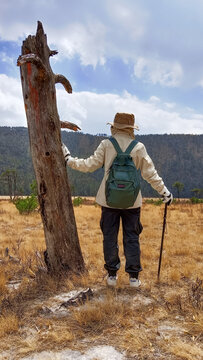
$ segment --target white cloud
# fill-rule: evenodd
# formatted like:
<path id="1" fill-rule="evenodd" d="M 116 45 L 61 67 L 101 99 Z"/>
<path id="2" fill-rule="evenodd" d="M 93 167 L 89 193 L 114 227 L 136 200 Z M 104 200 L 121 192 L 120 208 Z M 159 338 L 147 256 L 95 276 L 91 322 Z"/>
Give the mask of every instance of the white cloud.
<path id="1" fill-rule="evenodd" d="M 50 38 L 53 43 L 57 44 L 59 51 L 59 58 L 61 57 L 66 58 L 64 57 L 70 58 L 77 54 L 80 54 L 81 63 L 84 65 L 93 65 L 94 68 L 98 63 L 104 66 L 106 53 L 105 48 L 106 28 L 100 21 L 94 21 L 89 23 L 85 25 L 78 23 L 73 23 L 66 27 L 56 31 L 52 27 L 49 32 Z"/>
<path id="2" fill-rule="evenodd" d="M 201 114 L 196 114 L 192 111 L 189 115 L 183 108 L 182 112 L 175 109 L 175 104 L 172 110 L 166 107 L 164 103 L 143 101 L 125 91 L 123 95 L 107 94 L 97 94 L 89 92 L 82 92 L 74 93 L 71 95 L 66 94 L 64 90 L 58 90 L 57 92 L 59 113 L 61 118 L 75 122 L 81 126 L 83 132 L 88 132 L 93 134 L 100 133 L 109 133 L 109 127 L 105 125 L 108 121 L 112 121 L 116 112 L 125 112 L 134 113 L 136 117 L 136 122 L 140 128 L 140 133 L 145 134 L 154 133 L 158 134 L 169 133 L 180 133 L 203 134 L 203 118 Z"/>
<path id="3" fill-rule="evenodd" d="M 196 84 L 199 86 L 203 87 L 203 79 L 202 79 Z"/>
<path id="4" fill-rule="evenodd" d="M 139 2 L 128 0 L 126 4 L 121 0 L 104 0 L 95 4 L 90 0 L 83 1 L 79 0 L 72 1 L 68 0 L 51 1 L 45 0 L 36 0 L 32 2 L 27 2 L 23 0 L 19 0 L 17 6 L 15 0 L 10 0 L 6 2 L 0 2 L 0 39 L 12 41 L 17 41 L 24 38 L 26 35 L 35 33 L 37 20 L 42 20 L 45 31 L 48 35 L 48 42 L 54 44 L 60 51 L 60 56 L 66 57 L 78 55 L 84 65 L 88 65 L 105 64 L 105 57 L 118 56 L 129 58 L 129 54 L 133 52 L 128 50 L 128 44 L 131 44 L 143 35 L 145 29 L 146 13 L 148 12 L 140 8 Z"/>
<path id="5" fill-rule="evenodd" d="M 164 86 L 175 87 L 180 85 L 183 75 L 183 71 L 180 64 L 177 62 L 161 61 L 163 60 L 149 58 L 139 57 L 136 62 L 134 68 L 134 73 L 136 77 L 141 78 L 148 82 L 152 82 L 152 84 L 159 84 Z"/>
<path id="6" fill-rule="evenodd" d="M 123 2 L 122 0 L 114 0 L 107 3 L 108 14 L 114 26 L 116 25 L 117 29 L 114 29 L 114 37 L 117 33 L 119 35 L 118 39 L 125 39 L 125 42 L 128 42 L 128 39 L 135 41 L 142 37 L 145 33 L 146 27 L 146 23 L 148 19 L 149 15 L 147 10 L 146 10 L 141 6 L 139 1 L 135 1 L 131 2 L 127 1 Z"/>
<path id="7" fill-rule="evenodd" d="M 136 117 L 136 122 L 139 126 L 141 134 L 158 133 L 156 134 L 171 133 L 186 133 L 203 134 L 203 115 L 191 110 L 190 112 L 185 108 L 181 109 L 177 109 L 175 104 L 173 108 L 167 107 L 161 101 L 144 101 L 135 96 L 125 92 L 121 95 L 111 94 L 98 94 L 91 92 L 79 92 L 71 94 L 66 93 L 62 88 L 57 87 L 57 103 L 59 115 L 62 120 L 70 121 L 76 123 L 81 127 L 83 132 L 92 134 L 103 133 L 110 133 L 109 128 L 106 124 L 108 121 L 112 121 L 116 112 L 125 112 L 134 113 Z M 26 118 L 23 103 L 23 99 L 20 81 L 5 75 L 0 75 L 0 110 L 1 126 L 26 126 Z"/>
<path id="8" fill-rule="evenodd" d="M 197 114 L 195 113 L 192 115 L 193 119 L 194 119 L 203 121 L 203 114 Z"/>
<path id="9" fill-rule="evenodd" d="M 57 29 L 48 26 L 46 30 L 52 43 L 56 44 L 59 50 L 59 58 L 73 57 L 75 55 L 79 55 L 82 65 L 91 65 L 95 68 L 97 64 L 104 65 L 108 57 L 120 57 L 124 62 L 128 62 L 129 58 L 134 58 L 133 43 L 143 36 L 145 29 L 144 23 L 145 24 L 147 16 L 146 12 L 141 9 L 138 3 L 135 3 L 129 7 L 121 1 L 115 0 L 110 1 L 103 1 L 102 10 L 106 13 L 106 17 L 101 16 L 100 12 L 94 14 L 89 7 L 89 14 L 85 17 L 87 9 L 84 10 L 84 19 L 80 19 L 80 22 L 73 19 L 68 25 L 64 24 L 57 27 Z"/>
<path id="10" fill-rule="evenodd" d="M 158 1 L 156 5 L 149 1 L 129 0 L 106 0 L 100 1 L 87 0 L 83 1 L 79 0 L 37 0 L 30 2 L 23 0 L 16 1 L 11 0 L 7 1 L 0 1 L 0 39 L 4 40 L 21 41 L 26 35 L 35 33 L 37 20 L 41 20 L 48 36 L 48 43 L 54 45 L 59 51 L 59 58 L 78 56 L 82 64 L 96 66 L 97 64 L 104 65 L 107 59 L 116 57 L 126 62 L 135 62 L 134 72 L 137 77 L 153 84 L 160 84 L 164 86 L 175 87 L 186 84 L 190 88 L 198 85 L 203 86 L 203 69 L 202 62 L 203 50 L 199 44 L 203 29 L 203 24 L 201 16 L 203 8 L 202 1 L 196 0 L 188 1 L 186 7 L 184 1 L 171 0 L 167 6 L 167 12 L 165 2 Z"/>
<path id="11" fill-rule="evenodd" d="M 160 98 L 159 98 L 156 96 L 151 96 L 149 99 L 150 102 L 160 102 Z"/>
<path id="12" fill-rule="evenodd" d="M 83 106 L 82 106 L 78 100 L 78 96 L 76 92 L 72 95 L 68 95 L 64 90 L 60 89 L 59 90 L 57 86 L 57 105 L 60 118 L 63 121 L 69 121 L 75 123 L 80 127 L 82 126 L 82 120 L 86 119 L 87 117 L 87 109 Z"/>
<path id="13" fill-rule="evenodd" d="M 23 103 L 21 86 L 20 81 L 14 78 L 9 77 L 3 74 L 0 74 L 0 117 L 1 121 L 0 126 L 26 126 L 26 120 L 24 108 Z"/>
<path id="14" fill-rule="evenodd" d="M 1 61 L 6 63 L 10 65 L 11 66 L 15 66 L 16 68 L 16 64 L 14 64 L 14 60 L 13 58 L 8 56 L 5 52 L 0 52 L 0 57 Z"/>
<path id="15" fill-rule="evenodd" d="M 174 103 L 169 103 L 168 102 L 164 103 L 165 106 L 170 109 L 175 108 L 176 104 Z"/>

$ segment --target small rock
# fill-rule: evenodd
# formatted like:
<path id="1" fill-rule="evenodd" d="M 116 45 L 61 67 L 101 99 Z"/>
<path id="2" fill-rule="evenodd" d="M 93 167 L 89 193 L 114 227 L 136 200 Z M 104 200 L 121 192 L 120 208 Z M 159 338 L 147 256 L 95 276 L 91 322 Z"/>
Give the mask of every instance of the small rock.
<path id="1" fill-rule="evenodd" d="M 42 307 L 41 310 L 40 308 L 38 312 L 39 314 L 48 315 L 53 313 L 51 309 L 50 309 L 46 306 Z"/>
<path id="2" fill-rule="evenodd" d="M 83 304 L 88 300 L 90 300 L 93 296 L 93 291 L 89 288 L 86 290 L 82 291 L 78 294 L 77 294 L 73 297 L 67 301 L 62 303 L 60 306 L 61 307 L 66 307 L 66 308 L 70 306 L 79 306 Z"/>

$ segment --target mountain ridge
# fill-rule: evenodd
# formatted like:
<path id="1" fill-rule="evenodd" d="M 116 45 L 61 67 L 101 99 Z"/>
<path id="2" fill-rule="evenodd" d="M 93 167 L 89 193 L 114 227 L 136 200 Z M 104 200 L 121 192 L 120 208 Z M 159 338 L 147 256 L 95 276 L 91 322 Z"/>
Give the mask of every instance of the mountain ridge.
<path id="1" fill-rule="evenodd" d="M 136 135 L 136 139 L 144 144 L 150 157 L 151 157 L 159 174 L 163 179 L 167 187 L 176 195 L 175 190 L 172 185 L 177 181 L 184 183 L 184 188 L 181 193 L 181 197 L 190 197 L 194 194 L 190 191 L 194 188 L 203 188 L 203 135 L 173 134 L 165 134 L 161 135 L 157 134 L 150 135 Z M 18 186 L 22 193 L 27 194 L 30 190 L 29 186 L 34 178 L 34 173 L 30 154 L 28 129 L 24 127 L 0 127 L 0 174 L 9 169 L 15 169 L 18 174 Z M 107 137 L 102 134 L 95 135 L 62 131 L 62 140 L 68 147 L 72 156 L 82 157 L 85 158 L 93 154 L 100 142 Z M 85 174 L 68 168 L 69 181 L 71 185 L 73 195 L 94 196 L 96 193 L 102 178 L 103 170 L 100 169 L 93 173 L 89 173 Z M 142 181 L 142 190 L 143 196 L 150 197 L 159 195 L 144 181 Z M 5 184 L 0 181 L 0 195 L 6 195 L 7 190 Z"/>

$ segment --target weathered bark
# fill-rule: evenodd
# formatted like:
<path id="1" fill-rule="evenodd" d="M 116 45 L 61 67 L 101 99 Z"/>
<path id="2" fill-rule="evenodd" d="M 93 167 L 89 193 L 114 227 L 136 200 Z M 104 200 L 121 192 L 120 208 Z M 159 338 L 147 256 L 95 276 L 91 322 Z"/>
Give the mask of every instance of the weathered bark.
<path id="1" fill-rule="evenodd" d="M 55 84 L 57 82 L 61 82 L 68 92 L 73 92 L 69 81 L 63 76 L 53 74 L 49 61 L 49 57 L 56 54 L 58 51 L 51 51 L 47 44 L 47 39 L 43 29 L 42 25 L 39 21 L 36 36 L 29 35 L 22 44 L 22 54 L 18 59 L 17 63 L 20 67 L 23 94 L 29 134 L 31 151 L 38 189 L 38 195 L 46 242 L 49 265 L 51 272 L 55 274 L 67 272 L 80 273 L 85 269 L 77 232 L 66 168 L 61 148 L 61 143 L 60 122 L 57 110 Z"/>

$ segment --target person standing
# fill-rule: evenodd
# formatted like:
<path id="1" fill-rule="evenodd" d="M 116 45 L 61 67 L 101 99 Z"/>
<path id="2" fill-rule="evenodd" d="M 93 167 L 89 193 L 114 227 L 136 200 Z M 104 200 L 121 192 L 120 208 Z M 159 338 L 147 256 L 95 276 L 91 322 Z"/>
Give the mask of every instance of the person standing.
<path id="1" fill-rule="evenodd" d="M 120 262 L 118 244 L 118 235 L 120 223 L 120 219 L 122 220 L 124 253 L 126 261 L 125 270 L 129 277 L 129 283 L 131 287 L 138 287 L 142 284 L 139 278 L 139 274 L 142 270 L 140 259 L 140 251 L 139 236 L 143 228 L 140 219 L 142 200 L 141 190 L 138 191 L 137 197 L 133 199 L 133 203 L 127 208 L 108 206 L 106 194 L 106 185 L 112 164 L 117 155 L 117 149 L 124 153 L 131 146 L 130 156 L 136 168 L 140 170 L 142 176 L 158 193 L 162 198 L 163 202 L 170 205 L 173 200 L 173 196 L 166 187 L 162 179 L 158 174 L 151 159 L 147 153 L 145 146 L 140 142 L 135 141 L 131 144 L 135 138 L 134 131 L 139 129 L 135 122 L 134 114 L 122 113 L 116 113 L 113 123 L 108 123 L 111 127 L 111 132 L 113 140 L 109 139 L 102 140 L 94 154 L 86 159 L 80 159 L 72 157 L 67 147 L 63 143 L 62 148 L 63 154 L 68 166 L 73 169 L 85 172 L 92 172 L 104 166 L 104 176 L 96 196 L 96 201 L 101 207 L 101 216 L 100 225 L 103 235 L 104 266 L 107 271 L 107 285 L 112 286 L 116 286 L 117 280 L 117 273 L 120 267 Z"/>

